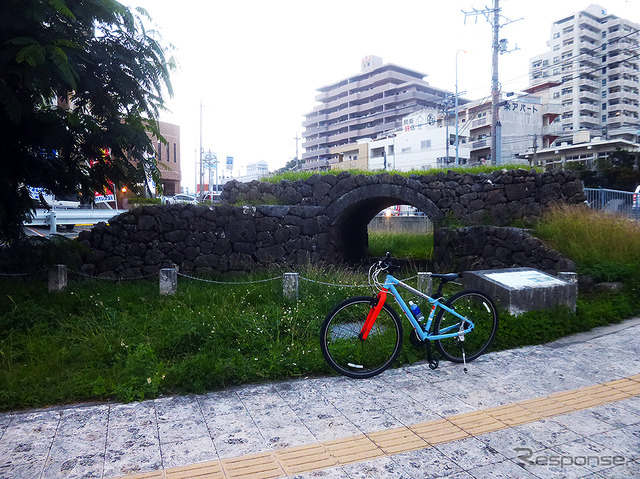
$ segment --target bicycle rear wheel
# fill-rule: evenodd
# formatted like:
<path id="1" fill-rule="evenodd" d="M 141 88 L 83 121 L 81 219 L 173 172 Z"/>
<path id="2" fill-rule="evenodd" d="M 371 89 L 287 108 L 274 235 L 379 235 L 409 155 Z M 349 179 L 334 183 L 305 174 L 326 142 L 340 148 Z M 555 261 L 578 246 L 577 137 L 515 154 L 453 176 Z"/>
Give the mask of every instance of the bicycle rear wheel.
<path id="1" fill-rule="evenodd" d="M 370 310 L 376 305 L 377 297 L 351 297 L 337 305 L 327 316 L 322 325 L 320 335 L 320 343 L 322 354 L 329 365 L 339 373 L 352 378 L 367 378 L 379 374 L 391 365 L 399 353 L 402 345 L 403 333 L 401 322 L 396 312 L 388 304 L 384 304 L 366 340 L 362 340 L 360 334 Z"/>
<path id="2" fill-rule="evenodd" d="M 444 358 L 457 363 L 463 362 L 463 347 L 466 361 L 472 361 L 485 352 L 494 339 L 498 326 L 498 314 L 494 303 L 489 296 L 482 292 L 473 290 L 466 290 L 453 295 L 445 304 L 450 308 L 471 321 L 474 325 L 474 329 L 466 334 L 447 339 L 435 340 L 435 346 Z M 441 308 L 434 322 L 434 335 L 463 331 L 469 327 L 469 323 Z"/>

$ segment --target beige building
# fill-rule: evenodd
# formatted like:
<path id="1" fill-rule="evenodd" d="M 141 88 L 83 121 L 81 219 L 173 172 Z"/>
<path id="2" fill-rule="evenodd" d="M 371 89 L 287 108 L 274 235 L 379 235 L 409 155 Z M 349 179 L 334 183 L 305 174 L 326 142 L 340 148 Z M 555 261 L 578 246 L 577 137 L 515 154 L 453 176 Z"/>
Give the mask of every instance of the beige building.
<path id="1" fill-rule="evenodd" d="M 542 167 L 548 170 L 555 168 L 565 168 L 569 165 L 579 163 L 588 168 L 593 168 L 598 159 L 605 159 L 619 149 L 638 154 L 640 150 L 640 144 L 623 139 L 605 139 L 601 137 L 592 137 L 588 131 L 583 131 L 574 134 L 570 142 L 564 142 L 559 145 L 536 150 L 530 149 L 521 156 L 527 160 L 534 166 Z"/>
<path id="2" fill-rule="evenodd" d="M 549 51 L 530 60 L 530 84 L 534 86 L 552 81 L 558 84 L 551 90 L 552 98 L 561 102 L 562 110 L 560 121 L 562 134 L 559 142 L 572 142 L 574 132 L 588 131 L 597 136 L 634 140 L 640 125 L 640 76 L 638 54 L 640 42 L 640 24 L 608 13 L 605 9 L 597 5 L 590 5 L 587 9 L 558 20 L 551 26 L 551 37 L 548 43 Z"/>
<path id="3" fill-rule="evenodd" d="M 160 174 L 164 196 L 171 196 L 180 193 L 181 172 L 180 149 L 180 126 L 173 124 L 159 121 L 160 133 L 168 143 L 164 144 L 154 137 L 157 163 Z"/>
<path id="4" fill-rule="evenodd" d="M 362 59 L 361 73 L 318 89 L 316 99 L 319 103 L 306 117 L 303 123 L 304 152 L 302 156 L 304 162 L 303 169 L 328 169 L 332 160 L 340 159 L 338 155 L 343 153 L 335 149 L 347 145 L 356 145 L 358 141 L 367 138 L 375 138 L 379 135 L 402 127 L 402 118 L 410 113 L 427 108 L 438 109 L 444 102 L 446 97 L 452 98 L 453 94 L 429 85 L 424 74 L 393 64 L 384 64 L 380 57 L 370 56 Z"/>

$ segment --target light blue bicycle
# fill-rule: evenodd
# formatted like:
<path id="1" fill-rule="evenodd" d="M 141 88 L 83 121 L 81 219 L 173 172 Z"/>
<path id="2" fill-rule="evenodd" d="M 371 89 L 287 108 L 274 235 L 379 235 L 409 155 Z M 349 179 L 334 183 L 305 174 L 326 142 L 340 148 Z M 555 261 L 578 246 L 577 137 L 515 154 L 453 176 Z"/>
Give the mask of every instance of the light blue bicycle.
<path id="1" fill-rule="evenodd" d="M 460 277 L 457 273 L 431 275 L 440 281 L 437 293 L 432 297 L 396 279 L 390 272 L 397 267 L 392 264 L 389 252 L 386 258 L 375 263 L 369 270 L 370 283 L 380 289 L 376 297 L 363 296 L 350 298 L 336 305 L 323 322 L 320 335 L 320 345 L 324 358 L 332 368 L 341 374 L 354 378 L 366 378 L 379 374 L 392 365 L 401 350 L 404 335 L 401 321 L 397 313 L 386 301 L 388 294 L 392 295 L 413 327 L 409 339 L 414 346 L 427 346 L 429 366 L 433 369 L 438 368 L 438 360 L 432 356 L 430 342 L 434 341 L 437 349 L 444 358 L 454 362 L 465 364 L 481 355 L 491 345 L 498 327 L 498 314 L 494 303 L 490 297 L 481 291 L 467 290 L 456 293 L 447 300 L 442 297 L 442 286 Z M 416 305 L 407 306 L 396 287 L 402 287 L 416 296 L 428 301 L 430 305 L 429 315 L 425 319 Z M 383 284 L 378 279 L 379 274 L 384 272 L 386 276 Z"/>

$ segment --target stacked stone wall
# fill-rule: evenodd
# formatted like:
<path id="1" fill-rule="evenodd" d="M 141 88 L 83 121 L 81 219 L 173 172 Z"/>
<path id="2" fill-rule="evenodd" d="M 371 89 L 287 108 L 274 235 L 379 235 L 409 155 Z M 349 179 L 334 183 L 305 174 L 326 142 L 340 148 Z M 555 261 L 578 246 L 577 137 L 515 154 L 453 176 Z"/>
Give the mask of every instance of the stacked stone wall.
<path id="1" fill-rule="evenodd" d="M 82 273 L 107 277 L 133 277 L 155 273 L 161 268 L 176 266 L 182 271 L 246 271 L 268 267 L 324 262 L 358 261 L 366 259 L 368 223 L 382 208 L 405 201 L 414 204 L 435 221 L 449 216 L 469 225 L 488 223 L 501 226 L 516 220 L 530 220 L 536 218 L 546 206 L 554 202 L 577 203 L 585 200 L 581 182 L 570 172 L 539 173 L 525 170 L 503 170 L 484 175 L 459 174 L 451 172 L 407 177 L 385 174 L 366 176 L 344 172 L 337 175 L 315 175 L 306 180 L 292 181 L 239 183 L 233 180 L 224 187 L 222 204 L 211 206 L 174 205 L 141 207 L 80 234 L 79 240 L 86 248 L 83 258 Z M 520 260 L 529 253 L 531 239 L 524 240 L 513 231 L 504 238 L 502 233 L 479 229 L 488 235 L 480 249 L 478 238 L 466 238 L 470 233 L 457 233 L 436 245 L 435 258 L 455 258 L 461 268 L 525 266 Z M 555 269 L 544 262 L 551 253 L 544 253 L 541 270 Z M 246 202 L 264 205 L 246 207 Z M 473 244 L 473 251 L 463 250 Z M 449 244 L 451 253 L 442 247 Z"/>
<path id="2" fill-rule="evenodd" d="M 520 219 L 537 218 L 546 205 L 554 202 L 579 203 L 585 200 L 582 183 L 571 171 L 559 171 L 540 173 L 533 170 L 514 169 L 497 171 L 487 174 L 461 174 L 452 171 L 430 175 L 412 175 L 407 177 L 385 173 L 376 175 L 354 175 L 348 172 L 343 172 L 337 175 L 313 175 L 309 179 L 293 181 L 285 180 L 275 183 L 256 181 L 245 183 L 234 181 L 226 183 L 221 199 L 231 204 L 254 203 L 320 206 L 327 207 L 343 196 L 360 188 L 372 185 L 395 185 L 412 190 L 425 196 L 446 216 L 450 216 L 469 225 L 488 223 L 503 226 Z"/>
<path id="3" fill-rule="evenodd" d="M 552 273 L 576 271 L 576 265 L 568 259 L 525 230 L 518 228 L 487 226 L 474 226 L 457 229 L 447 228 L 437 228 L 434 237 L 434 248 L 435 270 L 440 271 L 458 271 L 529 267 Z"/>
<path id="4" fill-rule="evenodd" d="M 173 205 L 169 206 L 146 206 L 121 215 L 111 220 L 109 226 L 103 223 L 80 234 L 78 239 L 86 248 L 81 269 L 84 274 L 113 278 L 126 278 L 155 273 L 161 268 L 177 266 L 181 271 L 191 272 L 228 271 L 248 271 L 262 268 L 315 262 L 325 257 L 328 241 L 326 217 L 322 216 L 322 208 L 312 207 L 262 206 L 254 207 Z"/>

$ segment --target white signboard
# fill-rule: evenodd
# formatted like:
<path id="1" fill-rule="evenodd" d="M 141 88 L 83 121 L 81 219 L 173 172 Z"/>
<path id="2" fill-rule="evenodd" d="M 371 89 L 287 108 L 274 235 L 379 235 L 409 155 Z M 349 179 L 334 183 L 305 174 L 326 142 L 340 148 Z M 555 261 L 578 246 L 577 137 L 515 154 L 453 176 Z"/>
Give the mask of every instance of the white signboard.
<path id="1" fill-rule="evenodd" d="M 487 274 L 486 277 L 494 281 L 502 284 L 508 287 L 518 289 L 528 287 L 547 287 L 551 286 L 564 285 L 564 282 L 552 276 L 536 270 L 527 270 L 523 271 L 518 271 L 495 273 Z"/>

